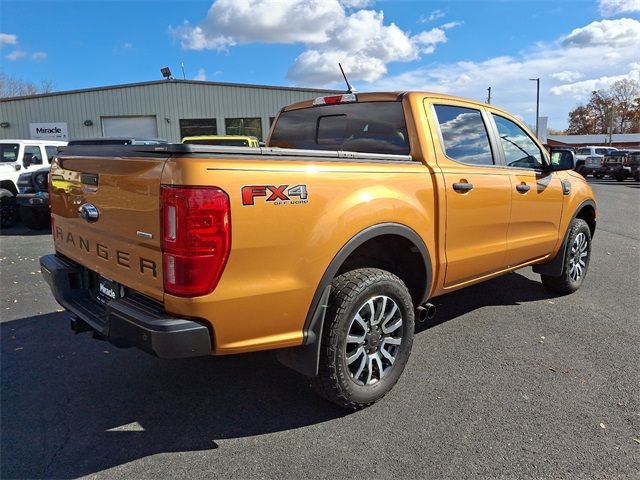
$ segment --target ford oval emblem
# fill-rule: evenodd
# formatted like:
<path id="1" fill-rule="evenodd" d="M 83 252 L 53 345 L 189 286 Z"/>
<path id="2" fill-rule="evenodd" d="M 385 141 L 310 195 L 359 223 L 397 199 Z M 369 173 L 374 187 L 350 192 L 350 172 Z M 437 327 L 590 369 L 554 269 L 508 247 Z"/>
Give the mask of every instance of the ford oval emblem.
<path id="1" fill-rule="evenodd" d="M 98 209 L 94 205 L 89 203 L 84 203 L 78 210 L 79 216 L 86 221 L 90 223 L 96 222 L 99 217 L 99 213 Z"/>

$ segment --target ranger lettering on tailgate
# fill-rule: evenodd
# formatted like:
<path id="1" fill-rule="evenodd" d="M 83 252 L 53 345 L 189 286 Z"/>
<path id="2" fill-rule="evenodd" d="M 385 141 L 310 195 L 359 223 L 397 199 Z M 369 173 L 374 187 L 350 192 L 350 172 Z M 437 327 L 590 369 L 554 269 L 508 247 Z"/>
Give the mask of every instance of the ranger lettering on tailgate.
<path id="1" fill-rule="evenodd" d="M 93 242 L 89 239 L 85 238 L 81 235 L 75 235 L 70 231 L 64 232 L 60 226 L 55 226 L 55 234 L 54 238 L 56 242 L 64 242 L 67 246 L 71 246 L 89 253 L 93 253 L 103 260 L 114 260 L 119 265 L 129 269 L 134 268 L 138 269 L 139 273 L 153 276 L 153 278 L 157 278 L 158 274 L 156 262 L 152 260 L 141 257 L 132 256 L 129 252 L 119 250 L 111 251 L 108 246 L 98 242 Z"/>

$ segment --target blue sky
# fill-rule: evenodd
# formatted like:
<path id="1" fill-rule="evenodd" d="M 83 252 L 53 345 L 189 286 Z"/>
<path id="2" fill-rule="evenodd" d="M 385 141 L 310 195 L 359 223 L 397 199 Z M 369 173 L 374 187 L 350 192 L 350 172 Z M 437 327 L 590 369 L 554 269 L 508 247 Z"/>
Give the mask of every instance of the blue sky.
<path id="1" fill-rule="evenodd" d="M 586 97 L 593 88 L 603 88 L 619 78 L 638 78 L 640 71 L 640 0 L 560 1 L 446 1 L 296 0 L 218 0 L 214 2 L 132 1 L 35 2 L 3 0 L 0 14 L 2 72 L 12 77 L 33 81 L 50 80 L 61 90 L 161 79 L 159 68 L 168 64 L 176 77 L 182 78 L 181 63 L 185 65 L 186 78 L 212 81 L 318 87 L 342 87 L 341 78 L 336 63 L 341 60 L 353 84 L 361 91 L 388 89 L 428 89 L 484 100 L 487 86 L 492 86 L 492 100 L 533 124 L 535 107 L 535 84 L 527 78 L 541 77 L 541 115 L 549 115 L 551 128 L 565 128 L 567 112 Z"/>

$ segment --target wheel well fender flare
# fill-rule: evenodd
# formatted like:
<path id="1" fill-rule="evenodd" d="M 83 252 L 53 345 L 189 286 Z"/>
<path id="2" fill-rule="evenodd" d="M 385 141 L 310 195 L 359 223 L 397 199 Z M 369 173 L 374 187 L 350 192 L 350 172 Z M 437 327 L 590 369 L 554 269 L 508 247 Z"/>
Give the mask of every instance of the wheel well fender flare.
<path id="1" fill-rule="evenodd" d="M 303 330 L 304 337 L 303 346 L 280 350 L 277 355 L 280 362 L 289 367 L 307 376 L 317 376 L 319 361 L 322 331 L 330 293 L 331 282 L 343 264 L 355 250 L 366 242 L 374 238 L 385 235 L 394 235 L 403 237 L 411 242 L 417 248 L 424 263 L 426 278 L 424 289 L 421 297 L 423 303 L 427 299 L 433 279 L 431 257 L 423 240 L 414 230 L 405 225 L 397 223 L 383 223 L 368 227 L 355 235 L 340 249 L 329 264 L 322 277 L 314 295 L 306 318 Z"/>
<path id="2" fill-rule="evenodd" d="M 8 189 L 4 188 L 0 188 L 0 198 L 9 197 L 14 197 L 15 195 Z"/>
<path id="3" fill-rule="evenodd" d="M 595 212 L 596 206 L 594 201 L 589 199 L 582 202 L 575 210 L 568 224 L 561 247 L 555 257 L 548 262 L 533 266 L 533 270 L 535 273 L 553 276 L 558 276 L 562 275 L 567 252 L 570 228 L 572 222 L 580 213 L 585 207 L 592 207 Z M 595 226 L 592 232 L 592 238 L 595 231 Z"/>
<path id="4" fill-rule="evenodd" d="M 1 182 L 0 183 L 0 191 L 4 191 L 5 192 L 1 195 L 4 196 L 8 196 L 6 192 L 8 192 L 13 196 L 17 195 L 18 194 L 18 190 L 14 183 L 10 180 L 6 180 Z"/>

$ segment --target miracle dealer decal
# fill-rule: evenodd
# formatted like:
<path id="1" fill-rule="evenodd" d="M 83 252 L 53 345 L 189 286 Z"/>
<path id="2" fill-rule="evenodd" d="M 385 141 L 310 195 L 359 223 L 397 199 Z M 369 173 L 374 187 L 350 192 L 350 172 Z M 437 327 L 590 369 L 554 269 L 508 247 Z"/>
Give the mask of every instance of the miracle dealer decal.
<path id="1" fill-rule="evenodd" d="M 250 206 L 255 204 L 256 197 L 268 197 L 264 200 L 277 206 L 282 205 L 287 205 L 304 204 L 308 203 L 308 194 L 306 185 L 299 184 L 294 186 L 284 185 L 277 186 L 273 185 L 251 185 L 242 187 L 242 202 L 243 206 Z"/>

